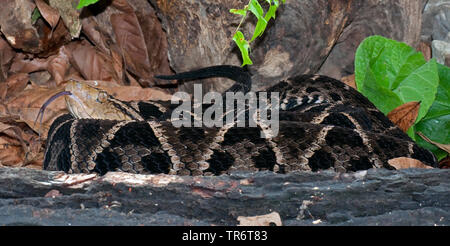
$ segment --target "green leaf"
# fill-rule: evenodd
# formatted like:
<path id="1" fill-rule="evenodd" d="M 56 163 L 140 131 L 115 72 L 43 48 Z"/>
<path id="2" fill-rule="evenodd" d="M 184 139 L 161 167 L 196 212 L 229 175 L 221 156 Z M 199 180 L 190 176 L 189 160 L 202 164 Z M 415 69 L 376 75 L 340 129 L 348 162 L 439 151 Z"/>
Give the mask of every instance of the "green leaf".
<path id="1" fill-rule="evenodd" d="M 374 87 L 373 85 L 363 85 L 368 72 L 371 71 L 375 80 L 370 82 L 375 82 L 378 88 L 383 88 L 383 95 L 387 89 L 394 92 L 400 100 L 401 104 L 397 105 L 385 105 L 393 102 L 388 101 L 376 103 L 374 102 L 377 96 L 375 92 L 370 95 L 366 95 L 378 108 L 391 109 L 411 101 L 421 101 L 421 105 L 416 122 L 420 121 L 426 114 L 434 101 L 439 81 L 435 59 L 427 63 L 422 54 L 417 52 L 406 44 L 379 36 L 372 36 L 363 41 L 357 50 L 355 61 L 355 78 L 358 90 L 365 95 L 363 88 Z"/>
<path id="2" fill-rule="evenodd" d="M 245 9 L 230 9 L 230 13 L 236 14 L 244 16 L 246 16 L 247 12 L 247 10 Z"/>
<path id="3" fill-rule="evenodd" d="M 95 3 L 99 1 L 100 0 L 80 0 L 78 5 L 77 8 L 78 9 L 80 9 L 84 7 Z"/>
<path id="4" fill-rule="evenodd" d="M 437 63 L 439 78 L 439 84 L 437 91 L 436 98 L 427 114 L 416 126 L 416 130 L 422 133 L 433 141 L 444 144 L 450 144 L 450 72 L 450 68 Z M 445 157 L 447 153 L 428 143 L 419 136 L 417 134 L 416 138 L 419 145 L 434 152 L 439 159 Z"/>
<path id="5" fill-rule="evenodd" d="M 378 57 L 380 56 L 381 52 L 384 48 L 386 40 L 384 37 L 378 36 L 372 36 L 367 38 L 361 43 L 357 49 L 355 56 L 355 81 L 358 89 L 362 88 L 362 84 L 365 80 L 366 72 L 370 67 L 370 63 L 374 61 Z"/>
<path id="6" fill-rule="evenodd" d="M 422 54 L 405 44 L 379 36 L 373 36 L 364 40 L 357 49 L 355 60 L 355 77 L 357 88 L 385 114 L 398 106 L 411 101 L 421 101 L 421 106 L 415 123 L 406 133 L 421 146 L 433 151 L 438 157 L 442 157 L 444 153 L 422 139 L 416 132 L 420 131 L 433 141 L 446 144 L 448 143 L 450 125 L 450 86 L 448 80 L 450 80 L 450 73 L 447 67 L 437 64 L 434 58 L 427 63 Z"/>
<path id="7" fill-rule="evenodd" d="M 413 71 L 426 63 L 426 62 L 422 54 L 417 52 L 411 47 L 403 43 L 380 36 L 371 36 L 363 41 L 357 50 L 355 61 L 355 74 L 355 78 L 357 82 L 357 86 L 360 86 L 359 82 L 363 81 L 367 66 L 371 67 L 378 82 L 384 86 L 392 90 L 397 88 L 398 84 Z"/>
<path id="8" fill-rule="evenodd" d="M 275 15 L 277 8 L 277 6 L 275 5 L 271 5 L 269 8 L 269 9 L 264 18 L 267 22 L 272 18 L 275 19 Z"/>
<path id="9" fill-rule="evenodd" d="M 245 40 L 245 38 L 242 32 L 241 31 L 237 31 L 233 37 L 233 39 L 238 47 L 239 47 L 243 60 L 243 62 L 242 66 L 244 66 L 248 64 L 250 65 L 253 64 L 249 56 L 249 44 L 247 40 Z"/>
<path id="10" fill-rule="evenodd" d="M 249 4 L 248 6 L 250 11 L 257 17 L 258 21 L 260 20 L 258 19 L 263 19 L 263 15 L 264 13 L 263 9 L 257 0 L 250 0 Z"/>
<path id="11" fill-rule="evenodd" d="M 370 68 L 366 72 L 365 79 L 363 82 L 361 87 L 359 88 L 363 95 L 365 95 L 370 101 L 376 105 L 379 110 L 385 114 L 387 114 L 398 106 L 402 105 L 401 99 L 393 92 L 387 88 L 379 85 L 376 81 L 376 77 Z"/>
<path id="12" fill-rule="evenodd" d="M 450 115 L 450 68 L 438 63 L 437 64 L 439 79 L 439 85 L 437 91 L 436 98 L 429 111 L 424 119 L 429 119 L 436 118 L 447 115 Z"/>
<path id="13" fill-rule="evenodd" d="M 267 25 L 271 18 L 274 18 L 275 20 L 275 13 L 277 9 L 278 8 L 274 5 L 271 5 L 268 11 L 263 18 L 258 19 L 257 25 L 256 25 L 254 33 L 250 41 L 251 42 L 255 40 L 255 39 L 263 34 L 267 26 Z"/>
<path id="14" fill-rule="evenodd" d="M 420 121 L 426 114 L 435 100 L 437 89 L 439 82 L 439 78 L 437 70 L 437 62 L 433 59 L 414 71 L 400 83 L 400 84 L 393 92 L 399 96 L 403 103 L 414 101 L 420 101 L 421 105 L 419 111 L 416 122 Z"/>
<path id="15" fill-rule="evenodd" d="M 35 24 L 37 20 L 37 19 L 41 17 L 41 14 L 38 8 L 36 7 L 33 11 L 31 16 L 32 24 Z"/>
<path id="16" fill-rule="evenodd" d="M 267 21 L 263 18 L 259 18 L 261 19 L 258 19 L 257 24 L 255 28 L 254 33 L 250 41 L 251 42 L 258 37 L 263 34 L 264 31 L 267 25 Z"/>

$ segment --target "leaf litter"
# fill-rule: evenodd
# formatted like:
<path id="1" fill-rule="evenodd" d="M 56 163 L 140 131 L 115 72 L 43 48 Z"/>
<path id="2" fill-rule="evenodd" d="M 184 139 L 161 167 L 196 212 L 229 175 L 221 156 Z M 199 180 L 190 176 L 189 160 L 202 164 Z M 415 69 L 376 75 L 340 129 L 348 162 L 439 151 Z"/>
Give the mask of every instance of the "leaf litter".
<path id="1" fill-rule="evenodd" d="M 63 98 L 58 98 L 47 107 L 42 119 L 42 124 L 35 123 L 41 107 L 45 101 L 55 94 L 64 90 L 65 82 L 71 79 L 96 85 L 121 100 L 170 100 L 173 89 L 156 88 L 157 82 L 152 79 L 155 74 L 172 74 L 167 57 L 167 40 L 154 10 L 148 11 L 140 10 L 136 4 L 140 1 L 112 0 L 109 5 L 96 4 L 80 10 L 71 6 L 73 1 L 69 0 L 58 1 L 54 0 L 4 0 L 0 13 L 0 165 L 5 166 L 42 168 L 44 145 L 48 130 L 54 119 L 63 114 L 68 112 Z M 39 11 L 38 17 L 32 25 L 31 17 L 34 11 Z"/>

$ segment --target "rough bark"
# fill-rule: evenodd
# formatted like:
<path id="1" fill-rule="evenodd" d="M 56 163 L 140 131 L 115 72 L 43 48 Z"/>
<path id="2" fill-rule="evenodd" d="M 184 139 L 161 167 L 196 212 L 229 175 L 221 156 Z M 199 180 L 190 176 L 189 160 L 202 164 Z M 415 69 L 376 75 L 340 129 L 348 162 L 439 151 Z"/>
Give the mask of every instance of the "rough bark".
<path id="1" fill-rule="evenodd" d="M 442 169 L 408 169 L 393 171 L 379 169 L 340 175 L 334 172 L 277 174 L 269 172 L 247 173 L 237 173 L 213 177 L 202 177 L 159 175 L 136 175 L 125 173 L 111 172 L 101 177 L 94 175 L 68 175 L 61 172 L 52 172 L 22 168 L 0 168 L 0 225 L 237 225 L 239 216 L 252 216 L 269 214 L 275 212 L 279 214 L 283 225 L 450 225 L 450 171 Z"/>
<path id="2" fill-rule="evenodd" d="M 278 10 L 276 20 L 271 22 L 262 38 L 252 44 L 252 57 L 254 65 L 250 67 L 254 81 L 253 90 L 263 88 L 293 75 L 303 73 L 319 73 L 338 78 L 353 73 L 353 60 L 357 45 L 367 36 L 378 34 L 402 41 L 412 45 L 419 44 L 422 15 L 423 1 L 393 0 L 372 0 L 362 1 L 334 0 L 330 1 L 320 0 L 318 1 L 288 1 Z M 158 1 L 152 0 L 152 4 L 156 7 L 168 36 L 170 62 L 173 69 L 179 72 L 210 65 L 225 64 L 240 65 L 240 53 L 230 41 L 233 34 L 241 18 L 228 12 L 232 8 L 241 8 L 248 2 L 231 0 L 218 1 L 210 0 L 188 1 Z M 248 31 L 254 28 L 254 20 L 250 18 L 243 25 L 244 34 L 249 35 Z M 230 81 L 217 80 L 215 89 L 220 91 L 230 86 Z M 187 91 L 192 89 L 188 84 Z"/>

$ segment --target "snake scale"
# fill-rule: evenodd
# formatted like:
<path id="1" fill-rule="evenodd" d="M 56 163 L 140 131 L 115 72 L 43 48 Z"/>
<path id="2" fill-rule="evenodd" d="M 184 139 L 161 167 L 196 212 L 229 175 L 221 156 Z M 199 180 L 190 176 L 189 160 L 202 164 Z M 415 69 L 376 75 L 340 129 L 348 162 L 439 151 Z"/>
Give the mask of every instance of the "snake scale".
<path id="1" fill-rule="evenodd" d="M 266 90 L 266 92 L 279 92 L 279 134 L 262 138 L 259 134 L 267 130 L 267 126 L 259 124 L 255 127 L 239 127 L 235 124 L 227 124 L 222 127 L 175 127 L 170 118 L 171 112 L 178 106 L 165 101 L 121 101 L 101 90 L 73 81 L 67 83 L 65 95 L 67 106 L 71 113 L 58 117 L 50 127 L 45 151 L 44 170 L 62 170 L 68 173 L 86 173 L 95 172 L 103 174 L 109 171 L 121 171 L 135 173 L 159 173 L 183 175 L 219 175 L 234 170 L 268 170 L 280 173 L 295 171 L 316 171 L 330 169 L 340 172 L 364 170 L 371 168 L 394 168 L 388 164 L 388 160 L 398 157 L 408 157 L 417 159 L 428 165 L 436 167 L 437 161 L 433 154 L 417 145 L 382 113 L 365 97 L 354 89 L 335 79 L 318 75 L 300 75 L 282 81 Z M 235 81 L 234 85 L 226 91 L 247 93 L 251 87 L 250 75 L 238 66 L 215 66 L 170 76 L 160 76 L 161 79 L 176 79 L 183 81 L 213 77 L 226 77 Z M 248 119 L 252 116 L 246 107 L 241 113 Z"/>

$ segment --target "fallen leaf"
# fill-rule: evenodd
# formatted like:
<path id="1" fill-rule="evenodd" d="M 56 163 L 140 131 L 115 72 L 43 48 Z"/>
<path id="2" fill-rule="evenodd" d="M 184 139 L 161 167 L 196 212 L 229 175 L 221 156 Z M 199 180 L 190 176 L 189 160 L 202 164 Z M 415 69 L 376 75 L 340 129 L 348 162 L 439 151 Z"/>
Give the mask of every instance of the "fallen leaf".
<path id="1" fill-rule="evenodd" d="M 395 158 L 388 160 L 388 164 L 392 166 L 398 170 L 400 169 L 415 168 L 422 168 L 429 169 L 433 168 L 424 164 L 420 161 L 416 159 L 405 157 L 397 157 L 399 158 Z"/>
<path id="2" fill-rule="evenodd" d="M 29 79 L 29 77 L 27 73 L 18 73 L 8 77 L 6 81 L 6 87 L 2 94 L 0 94 L 0 98 L 7 101 L 10 98 L 14 97 L 19 93 L 25 89 L 28 83 Z"/>
<path id="3" fill-rule="evenodd" d="M 10 45 L 0 36 L 0 82 L 5 81 L 8 76 L 8 70 L 11 62 L 15 55 L 15 53 Z"/>
<path id="4" fill-rule="evenodd" d="M 168 43 L 166 35 L 156 14 L 150 7 L 144 11 L 137 11 L 136 14 L 142 30 L 147 49 L 149 59 L 150 63 L 150 69 L 149 71 L 151 78 L 156 74 L 162 74 L 169 75 L 174 73 L 170 68 L 168 57 Z M 169 84 L 173 84 L 175 82 L 168 80 L 158 80 L 156 81 L 152 80 L 152 83 L 160 84 L 165 85 Z"/>
<path id="5" fill-rule="evenodd" d="M 119 49 L 117 45 L 116 44 L 112 44 L 110 48 L 110 51 L 112 60 L 112 64 L 114 71 L 115 71 L 119 81 L 117 82 L 124 81 L 124 64 L 123 58 L 121 52 L 119 52 Z M 139 85 L 136 81 L 136 84 L 129 84 L 132 85 Z"/>
<path id="6" fill-rule="evenodd" d="M 38 32 L 32 24 L 31 15 L 36 6 L 33 1 L 25 0 L 2 0 L 0 10 L 0 21 L 1 31 L 10 45 L 17 49 L 32 53 L 39 53 L 42 49 Z"/>
<path id="7" fill-rule="evenodd" d="M 15 145 L 13 145 L 6 140 L 0 134 L 0 164 L 3 166 L 9 166 L 18 167 L 23 166 L 23 158 L 24 154 L 21 146 Z"/>
<path id="8" fill-rule="evenodd" d="M 38 29 L 42 31 L 42 35 L 41 41 L 43 49 L 43 52 L 39 53 L 39 57 L 47 57 L 58 54 L 60 48 L 65 44 L 69 43 L 72 39 L 70 34 L 63 21 L 57 21 L 55 28 L 50 27 L 44 20 L 38 19 L 36 25 Z"/>
<path id="9" fill-rule="evenodd" d="M 50 126 L 54 119 L 62 114 L 67 113 L 66 105 L 63 97 L 57 99 L 48 106 L 43 117 L 42 125 L 38 123 L 34 124 L 42 104 L 51 96 L 64 89 L 60 87 L 50 89 L 36 86 L 32 86 L 18 94 L 8 102 L 7 107 L 9 115 L 16 115 L 20 117 L 20 120 L 27 124 L 32 129 L 36 132 L 41 132 L 41 138 L 45 139 Z"/>
<path id="10" fill-rule="evenodd" d="M 60 16 L 58 10 L 50 6 L 45 2 L 42 0 L 35 0 L 36 5 L 40 12 L 43 18 L 49 23 L 53 30 L 53 28 L 55 28 L 58 23 Z"/>
<path id="11" fill-rule="evenodd" d="M 48 64 L 48 59 L 40 58 L 30 59 L 26 56 L 23 54 L 17 54 L 13 60 L 13 61 L 10 68 L 10 73 L 28 73 L 47 70 Z"/>
<path id="12" fill-rule="evenodd" d="M 240 222 L 238 226 L 270 226 L 274 224 L 277 226 L 281 226 L 282 224 L 281 218 L 278 212 L 273 212 L 272 213 L 264 215 L 248 217 L 240 216 L 236 219 Z"/>
<path id="13" fill-rule="evenodd" d="M 100 27 L 94 16 L 87 16 L 89 17 L 82 18 L 82 30 L 83 34 L 87 36 L 90 41 L 102 52 L 106 54 L 110 53 L 109 45 L 107 44 L 114 42 L 107 38 L 107 37 L 102 31 Z M 88 11 L 90 10 L 85 10 Z"/>
<path id="14" fill-rule="evenodd" d="M 443 150 L 450 154 L 450 144 L 444 144 L 438 143 L 434 141 L 433 141 L 427 137 L 421 132 L 415 132 L 426 141 L 437 146 L 438 147 Z M 448 132 L 447 133 L 448 135 Z"/>
<path id="15" fill-rule="evenodd" d="M 139 86 L 120 86 L 116 84 L 111 82 L 98 80 L 92 81 L 93 80 L 88 80 L 83 82 L 97 88 L 105 90 L 109 94 L 120 100 L 127 101 L 147 100 L 156 101 L 171 101 L 172 95 L 161 89 L 157 88 L 143 88 Z"/>
<path id="16" fill-rule="evenodd" d="M 65 76 L 70 67 L 70 62 L 65 47 L 61 47 L 58 54 L 49 58 L 48 72 L 51 74 L 56 84 L 59 84 L 65 80 Z"/>
<path id="17" fill-rule="evenodd" d="M 133 7 L 129 4 L 127 0 L 115 0 L 112 2 L 112 6 L 116 9 L 127 14 L 133 14 L 134 12 L 134 11 Z"/>
<path id="18" fill-rule="evenodd" d="M 104 88 L 107 93 L 121 100 L 127 101 L 140 100 L 147 100 L 158 101 L 156 100 L 167 101 L 172 99 L 172 95 L 168 94 L 164 91 L 160 89 L 152 88 L 144 88 L 136 86 L 118 86 L 114 87 Z"/>
<path id="19" fill-rule="evenodd" d="M 28 141 L 30 136 L 27 135 L 31 132 L 23 130 L 28 126 L 22 124 L 12 125 L 15 123 L 12 117 L 0 117 L 0 163 L 5 166 L 23 166 L 27 165 L 36 161 L 40 147 L 31 149 L 32 144 Z"/>
<path id="20" fill-rule="evenodd" d="M 404 104 L 394 109 L 390 112 L 388 113 L 387 117 L 404 132 L 406 132 L 415 122 L 417 118 L 419 112 L 420 106 L 420 102 L 413 101 Z"/>
<path id="21" fill-rule="evenodd" d="M 53 86 L 53 84 L 51 80 L 51 76 L 52 77 L 48 71 L 37 71 L 39 72 L 30 73 L 30 80 L 31 84 L 42 86 L 51 87 Z"/>
<path id="22" fill-rule="evenodd" d="M 349 75 L 341 78 L 341 81 L 348 85 L 349 86 L 355 89 L 357 89 L 355 79 L 355 75 L 353 74 L 351 75 Z"/>
<path id="23" fill-rule="evenodd" d="M 123 14 L 117 13 L 110 16 L 111 25 L 114 31 L 117 40 L 116 40 L 125 62 L 125 66 L 127 70 L 141 78 L 147 79 L 151 77 L 149 72 L 151 69 L 149 57 L 144 37 L 138 20 L 135 14 Z M 143 84 L 143 87 L 147 87 L 151 84 Z"/>
<path id="24" fill-rule="evenodd" d="M 72 4 L 73 0 L 49 0 L 49 5 L 57 9 L 61 17 L 65 24 L 65 25 L 69 30 L 69 32 L 73 38 L 78 38 L 81 31 L 81 22 L 79 18 L 80 12 L 77 11 Z"/>
<path id="25" fill-rule="evenodd" d="M 93 80 L 114 81 L 120 83 L 113 65 L 111 57 L 107 55 L 102 53 L 87 42 L 73 42 L 66 46 L 69 57 L 70 63 L 83 75 L 84 79 L 89 80 Z"/>

